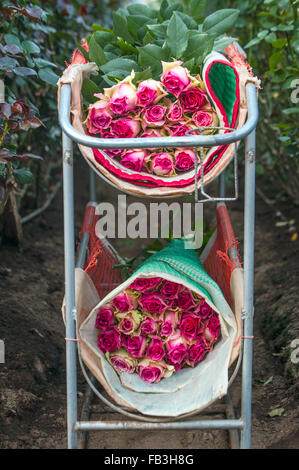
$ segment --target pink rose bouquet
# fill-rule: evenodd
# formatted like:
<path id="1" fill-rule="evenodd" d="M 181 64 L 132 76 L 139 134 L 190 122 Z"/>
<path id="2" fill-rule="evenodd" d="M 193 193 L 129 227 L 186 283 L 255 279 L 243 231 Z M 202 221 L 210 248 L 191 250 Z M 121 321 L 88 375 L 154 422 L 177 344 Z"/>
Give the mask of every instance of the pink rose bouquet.
<path id="1" fill-rule="evenodd" d="M 170 281 L 159 277 L 139 277 L 134 280 L 127 289 L 117 295 L 108 303 L 100 307 L 96 315 L 95 326 L 98 331 L 98 346 L 101 351 L 108 356 L 110 363 L 118 373 L 137 373 L 144 382 L 151 383 L 158 383 L 162 378 L 166 378 L 184 367 L 194 367 L 201 362 L 213 347 L 220 337 L 221 329 L 219 317 L 203 297 L 177 282 Z"/>
<path id="2" fill-rule="evenodd" d="M 193 129 L 200 127 L 202 133 L 209 134 L 215 132 L 208 127 L 217 126 L 218 120 L 216 112 L 212 107 L 205 88 L 199 75 L 192 76 L 182 60 L 170 62 L 162 62 L 162 73 L 159 81 L 151 78 L 135 82 L 135 75 L 134 71 L 122 81 L 112 87 L 104 89 L 104 93 L 96 93 L 95 96 L 100 99 L 88 107 L 88 115 L 85 122 L 87 132 L 91 135 L 98 135 L 104 138 L 125 138 L 171 136 L 175 137 L 184 136 Z M 127 151 L 118 149 L 106 150 L 106 154 L 124 167 L 138 173 L 150 174 L 165 178 L 174 177 L 193 170 L 195 165 L 195 155 L 193 149 L 159 149 L 149 148 L 145 150 L 131 150 Z"/>

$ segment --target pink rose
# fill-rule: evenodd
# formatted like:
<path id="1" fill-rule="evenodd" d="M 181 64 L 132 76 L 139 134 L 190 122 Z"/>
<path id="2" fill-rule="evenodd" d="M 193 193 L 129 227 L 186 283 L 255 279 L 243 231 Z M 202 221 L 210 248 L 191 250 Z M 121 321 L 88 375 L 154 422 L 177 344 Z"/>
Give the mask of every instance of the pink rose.
<path id="1" fill-rule="evenodd" d="M 218 316 L 215 315 L 217 314 L 213 314 L 213 316 L 208 319 L 205 325 L 203 332 L 203 336 L 211 346 L 217 339 L 220 331 L 220 322 Z"/>
<path id="2" fill-rule="evenodd" d="M 116 321 L 114 315 L 114 308 L 110 305 L 104 305 L 99 308 L 96 319 L 95 326 L 100 329 L 104 330 L 109 328 L 116 323 Z"/>
<path id="3" fill-rule="evenodd" d="M 142 150 L 138 150 L 128 151 L 122 159 L 121 159 L 120 163 L 127 168 L 137 171 L 141 171 L 144 165 L 144 160 L 146 156 L 147 156 L 149 152 L 141 149 Z"/>
<path id="4" fill-rule="evenodd" d="M 141 308 L 146 311 L 152 315 L 160 315 L 166 308 L 167 307 L 161 296 L 158 294 L 152 294 L 148 293 L 139 298 L 138 302 Z"/>
<path id="5" fill-rule="evenodd" d="M 135 328 L 136 328 L 135 324 L 131 315 L 127 315 L 122 319 L 118 325 L 118 328 L 120 332 L 126 335 L 129 335 L 134 332 Z"/>
<path id="6" fill-rule="evenodd" d="M 124 313 L 124 312 L 128 312 L 133 309 L 137 307 L 137 302 L 135 298 L 131 295 L 126 292 L 124 292 L 119 294 L 112 300 L 112 304 L 117 308 L 119 312 Z"/>
<path id="7" fill-rule="evenodd" d="M 199 315 L 202 319 L 205 319 L 211 317 L 213 311 L 209 305 L 208 305 L 204 299 L 202 299 L 199 305 L 198 305 L 194 311 L 194 315 L 195 314 Z"/>
<path id="8" fill-rule="evenodd" d="M 214 123 L 211 113 L 202 110 L 197 112 L 193 115 L 193 120 L 195 125 L 198 127 L 207 127 L 212 126 L 215 124 Z"/>
<path id="9" fill-rule="evenodd" d="M 146 317 L 144 321 L 141 323 L 140 327 L 141 333 L 143 333 L 145 335 L 151 335 L 158 332 L 159 326 L 159 322 L 155 320 L 151 317 Z"/>
<path id="10" fill-rule="evenodd" d="M 178 122 L 183 119 L 183 110 L 179 102 L 180 101 L 175 101 L 175 102 L 170 104 L 167 115 L 167 119 L 172 122 Z"/>
<path id="11" fill-rule="evenodd" d="M 150 166 L 150 170 L 157 175 L 161 176 L 170 175 L 173 171 L 174 167 L 173 163 L 173 159 L 171 155 L 169 153 L 165 152 L 160 152 L 162 153 L 155 153 L 151 155 Z"/>
<path id="12" fill-rule="evenodd" d="M 129 355 L 127 351 L 123 349 L 119 349 L 119 350 L 115 352 L 110 354 L 110 361 L 112 365 L 117 371 L 122 372 L 129 373 L 133 373 L 135 369 L 136 364 L 136 360 L 135 360 Z"/>
<path id="13" fill-rule="evenodd" d="M 175 169 L 179 171 L 187 171 L 194 167 L 195 161 L 195 153 L 193 150 L 189 149 L 180 149 L 175 152 Z"/>
<path id="14" fill-rule="evenodd" d="M 193 113 L 197 111 L 201 108 L 208 103 L 208 99 L 206 93 L 196 86 L 193 86 L 182 92 L 180 96 L 180 100 L 182 104 L 184 110 Z"/>
<path id="15" fill-rule="evenodd" d="M 109 108 L 109 103 L 105 100 L 100 100 L 95 103 L 89 106 L 89 113 L 86 122 L 87 129 L 90 134 L 96 134 L 100 133 L 103 129 L 107 129 L 110 125 L 112 120 L 112 114 Z"/>
<path id="16" fill-rule="evenodd" d="M 178 294 L 178 300 L 177 298 L 178 305 L 181 309 L 185 311 L 194 306 L 195 305 L 194 300 L 194 299 L 190 290 L 189 289 L 185 289 Z"/>
<path id="17" fill-rule="evenodd" d="M 130 285 L 130 289 L 136 290 L 140 292 L 144 292 L 149 291 L 158 287 L 161 282 L 161 278 L 156 277 L 152 278 L 148 278 L 144 277 L 145 278 L 136 278 L 134 282 Z"/>
<path id="18" fill-rule="evenodd" d="M 165 128 L 169 133 L 172 136 L 184 136 L 188 135 L 186 133 L 192 129 L 188 126 L 184 124 L 178 124 L 174 126 L 165 126 Z"/>
<path id="19" fill-rule="evenodd" d="M 151 129 L 147 129 L 139 136 L 142 137 L 161 137 L 161 134 L 159 129 L 149 128 Z"/>
<path id="20" fill-rule="evenodd" d="M 178 97 L 183 90 L 188 86 L 191 80 L 189 78 L 187 69 L 181 66 L 182 62 L 177 60 L 176 62 L 170 63 L 162 62 L 163 71 L 162 76 L 162 82 L 167 90 L 175 96 Z"/>
<path id="21" fill-rule="evenodd" d="M 110 352 L 115 350 L 119 348 L 120 344 L 120 334 L 117 328 L 118 327 L 112 327 L 100 333 L 98 339 L 98 345 L 102 352 L 105 353 L 108 351 Z"/>
<path id="22" fill-rule="evenodd" d="M 182 363 L 186 357 L 188 349 L 188 346 L 185 339 L 182 337 L 180 332 L 179 331 L 172 335 L 169 339 L 169 340 L 166 344 L 167 354 L 166 361 L 168 364 L 175 365 Z"/>
<path id="23" fill-rule="evenodd" d="M 135 86 L 131 83 L 120 83 L 112 88 L 110 100 L 110 108 L 113 113 L 120 115 L 126 115 L 135 109 L 137 102 L 136 90 Z M 105 91 L 107 97 L 107 88 Z"/>
<path id="24" fill-rule="evenodd" d="M 196 363 L 200 362 L 203 358 L 206 352 L 204 342 L 200 339 L 198 339 L 196 343 L 190 346 L 188 353 L 186 362 L 189 366 L 194 367 Z"/>
<path id="25" fill-rule="evenodd" d="M 147 126 L 152 127 L 158 127 L 162 126 L 165 122 L 165 119 L 166 107 L 165 107 L 161 105 L 153 105 L 146 108 L 143 114 L 143 118 Z"/>
<path id="26" fill-rule="evenodd" d="M 179 290 L 180 291 L 182 287 L 182 286 L 174 282 L 168 281 L 164 281 L 164 282 L 160 290 L 160 292 L 162 296 L 165 301 L 170 300 L 177 298 Z"/>
<path id="27" fill-rule="evenodd" d="M 135 358 L 140 358 L 144 356 L 146 348 L 146 337 L 140 334 L 138 335 L 134 335 L 130 337 L 129 338 L 127 343 L 127 347 L 126 347 L 129 353 Z"/>
<path id="28" fill-rule="evenodd" d="M 155 363 L 148 360 L 143 360 L 137 365 L 136 370 L 142 380 L 148 383 L 157 383 L 163 378 L 164 374 L 165 368 L 158 363 Z"/>
<path id="29" fill-rule="evenodd" d="M 160 82 L 152 79 L 147 80 L 143 81 L 138 85 L 137 94 L 136 92 L 137 98 L 137 105 L 144 107 L 154 103 L 154 104 L 158 102 L 162 97 L 166 95 L 166 94 Z"/>
<path id="30" fill-rule="evenodd" d="M 162 360 L 165 355 L 165 352 L 161 338 L 157 336 L 153 336 L 147 349 L 146 354 L 149 358 L 155 361 L 159 361 Z"/>
<path id="31" fill-rule="evenodd" d="M 178 322 L 177 315 L 174 311 L 167 311 L 164 315 L 164 320 L 161 326 L 161 333 L 160 333 L 162 337 L 168 337 L 172 336 L 176 327 Z"/>
<path id="32" fill-rule="evenodd" d="M 137 136 L 140 131 L 140 123 L 137 119 L 129 118 L 121 118 L 123 119 L 119 119 L 112 121 L 111 126 L 111 130 L 114 135 L 119 138 L 132 138 Z"/>
<path id="33" fill-rule="evenodd" d="M 179 327 L 180 330 L 182 335 L 189 341 L 193 341 L 198 333 L 199 329 L 199 319 L 196 315 L 190 314 L 185 314 L 184 316 L 183 314 Z"/>

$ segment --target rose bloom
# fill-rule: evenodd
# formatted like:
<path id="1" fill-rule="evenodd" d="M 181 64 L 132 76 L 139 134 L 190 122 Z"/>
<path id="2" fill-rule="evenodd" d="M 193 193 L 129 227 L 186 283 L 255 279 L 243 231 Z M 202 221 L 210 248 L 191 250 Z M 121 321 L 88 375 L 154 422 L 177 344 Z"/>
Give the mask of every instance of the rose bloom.
<path id="1" fill-rule="evenodd" d="M 131 313 L 123 313 L 117 314 L 117 319 L 122 321 L 118 324 L 118 328 L 120 332 L 127 335 L 131 334 L 139 327 L 140 323 L 140 319 L 141 315 L 136 311 L 133 310 Z"/>
<path id="2" fill-rule="evenodd" d="M 169 153 L 165 152 L 160 152 L 162 153 L 155 153 L 151 155 L 150 166 L 150 170 L 157 175 L 162 176 L 170 175 L 173 171 L 174 167 L 173 163 L 173 159 L 171 155 Z"/>
<path id="3" fill-rule="evenodd" d="M 206 351 L 204 342 L 199 338 L 195 344 L 191 345 L 188 351 L 187 358 L 186 362 L 189 366 L 194 367 L 196 363 L 200 362 L 203 358 L 205 354 Z"/>
<path id="4" fill-rule="evenodd" d="M 100 100 L 89 106 L 89 111 L 88 116 L 86 120 L 86 125 L 87 129 L 90 134 L 96 134 L 100 133 L 103 129 L 107 129 L 110 125 L 112 120 L 112 114 L 109 108 L 109 103 L 104 100 Z"/>
<path id="5" fill-rule="evenodd" d="M 194 124 L 198 127 L 208 127 L 213 126 L 215 125 L 214 121 L 213 116 L 211 113 L 201 110 L 200 110 L 193 115 L 193 120 Z"/>
<path id="6" fill-rule="evenodd" d="M 181 66 L 182 61 L 178 61 L 170 63 L 162 62 L 163 71 L 162 74 L 162 82 L 166 89 L 175 96 L 178 97 L 183 90 L 188 86 L 191 80 L 189 78 L 187 69 Z"/>
<path id="7" fill-rule="evenodd" d="M 104 93 L 106 97 L 110 98 L 110 107 L 111 111 L 115 114 L 122 115 L 126 115 L 135 109 L 137 103 L 136 88 L 132 82 L 132 76 L 126 78 L 121 82 L 114 86 L 110 88 L 104 89 Z"/>
<path id="8" fill-rule="evenodd" d="M 140 292 L 144 292 L 152 290 L 156 288 L 160 285 L 161 281 L 161 278 L 156 277 L 152 278 L 148 278 L 144 277 L 145 278 L 136 278 L 135 280 L 129 287 Z"/>
<path id="9" fill-rule="evenodd" d="M 134 372 L 137 361 L 129 355 L 127 351 L 122 348 L 117 351 L 110 354 L 110 361 L 113 367 L 119 372 L 132 373 Z"/>
<path id="10" fill-rule="evenodd" d="M 146 354 L 149 358 L 155 361 L 159 361 L 162 360 L 165 355 L 165 352 L 161 338 L 157 336 L 153 336 L 147 349 Z"/>
<path id="11" fill-rule="evenodd" d="M 140 358 L 144 356 L 145 355 L 146 345 L 147 344 L 146 337 L 140 334 L 138 335 L 134 335 L 130 337 L 128 339 L 126 348 L 131 355 L 135 358 Z"/>
<path id="12" fill-rule="evenodd" d="M 208 319 L 205 325 L 203 332 L 203 336 L 211 346 L 217 339 L 220 331 L 220 322 L 218 316 L 215 315 L 217 314 L 213 314 L 213 316 Z"/>
<path id="13" fill-rule="evenodd" d="M 187 314 L 183 315 L 180 323 L 179 326 L 181 333 L 188 341 L 193 341 L 195 338 L 199 330 L 199 319 L 196 315 L 190 314 Z"/>
<path id="14" fill-rule="evenodd" d="M 178 322 L 177 315 L 174 311 L 168 311 L 164 313 L 164 318 L 163 322 L 161 326 L 161 331 L 160 333 L 162 337 L 169 337 L 173 334 Z"/>
<path id="15" fill-rule="evenodd" d="M 178 294 L 178 300 L 177 298 L 178 305 L 183 311 L 187 310 L 191 308 L 195 305 L 194 300 L 194 299 L 190 290 L 189 289 L 185 289 Z"/>
<path id="16" fill-rule="evenodd" d="M 138 302 L 141 308 L 146 311 L 152 315 L 156 315 L 155 314 L 159 315 L 164 312 L 167 306 L 162 298 L 159 294 L 155 294 L 147 293 L 138 299 Z"/>
<path id="17" fill-rule="evenodd" d="M 181 103 L 184 110 L 185 111 L 191 112 L 193 113 L 197 111 L 201 108 L 208 103 L 208 99 L 206 93 L 196 86 L 192 86 L 186 90 L 181 93 L 180 98 Z"/>
<path id="18" fill-rule="evenodd" d="M 182 120 L 183 118 L 183 110 L 179 102 L 180 101 L 174 101 L 176 102 L 170 104 L 167 114 L 167 119 L 172 122 L 178 122 Z"/>
<path id="19" fill-rule="evenodd" d="M 114 135 L 119 138 L 129 138 L 136 137 L 140 131 L 140 124 L 138 120 L 131 118 L 121 118 L 123 119 L 119 119 L 112 121 L 111 126 L 111 130 Z"/>
<path id="20" fill-rule="evenodd" d="M 188 346 L 185 339 L 182 337 L 180 331 L 178 331 L 171 336 L 166 344 L 167 354 L 166 358 L 166 362 L 171 365 L 176 365 L 182 363 L 186 357 L 188 349 Z"/>
<path id="21" fill-rule="evenodd" d="M 151 335 L 157 333 L 159 328 L 159 322 L 155 320 L 151 317 L 146 317 L 144 321 L 141 323 L 140 328 L 141 333 L 142 333 L 145 335 Z"/>
<path id="22" fill-rule="evenodd" d="M 145 157 L 149 154 L 149 152 L 141 149 L 142 150 L 138 150 L 128 151 L 125 155 L 121 160 L 120 163 L 127 168 L 133 170 L 137 171 L 141 171 L 144 165 L 144 161 Z"/>
<path id="23" fill-rule="evenodd" d="M 141 82 L 138 86 L 136 96 L 137 94 L 137 104 L 143 107 L 147 106 L 151 104 L 156 104 L 161 98 L 167 94 L 163 88 L 160 82 L 152 79 L 148 79 Z"/>
<path id="24" fill-rule="evenodd" d="M 119 348 L 120 344 L 120 334 L 117 328 L 116 327 L 112 327 L 110 328 L 105 330 L 99 334 L 98 341 L 98 345 L 101 351 L 104 353 L 113 351 Z"/>
<path id="25" fill-rule="evenodd" d="M 146 125 L 145 128 L 146 126 L 153 127 L 161 127 L 165 122 L 165 115 L 167 108 L 161 105 L 154 105 L 146 108 L 143 114 L 143 119 Z"/>
<path id="26" fill-rule="evenodd" d="M 162 296 L 165 301 L 170 300 L 177 298 L 178 294 L 178 293 L 181 289 L 181 286 L 177 283 L 169 281 L 164 281 L 164 282 L 160 290 L 160 292 Z"/>
<path id="27" fill-rule="evenodd" d="M 164 377 L 170 377 L 174 371 L 174 367 L 167 365 L 164 361 L 156 362 L 146 358 L 139 362 L 136 368 L 136 371 L 139 375 L 142 380 L 148 383 L 157 383 Z"/>
<path id="28" fill-rule="evenodd" d="M 187 171 L 194 167 L 195 161 L 195 153 L 193 150 L 189 149 L 180 149 L 175 152 L 174 157 L 175 155 L 175 169 L 179 171 Z"/>
<path id="29" fill-rule="evenodd" d="M 137 304 L 135 297 L 134 297 L 125 291 L 124 292 L 119 294 L 112 300 L 112 304 L 117 308 L 119 312 L 123 313 L 124 312 L 128 312 L 133 309 L 136 308 Z"/>
<path id="30" fill-rule="evenodd" d="M 196 308 L 194 311 L 194 314 L 198 315 L 203 319 L 209 318 L 213 314 L 213 310 L 211 308 L 206 302 L 203 298 L 200 303 Z"/>
<path id="31" fill-rule="evenodd" d="M 116 323 L 116 321 L 114 315 L 114 308 L 110 305 L 104 305 L 99 308 L 96 319 L 95 326 L 100 329 L 104 330 L 110 327 Z"/>
<path id="32" fill-rule="evenodd" d="M 165 126 L 165 128 L 169 133 L 172 136 L 186 136 L 188 131 L 192 130 L 191 129 L 190 127 L 184 124 L 178 124 L 174 126 Z"/>

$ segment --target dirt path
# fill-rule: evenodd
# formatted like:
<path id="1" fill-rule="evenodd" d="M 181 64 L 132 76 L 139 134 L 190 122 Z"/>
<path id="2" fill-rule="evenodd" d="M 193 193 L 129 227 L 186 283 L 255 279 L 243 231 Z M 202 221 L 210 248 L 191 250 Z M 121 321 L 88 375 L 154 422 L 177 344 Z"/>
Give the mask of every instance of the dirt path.
<path id="1" fill-rule="evenodd" d="M 64 287 L 62 218 L 62 191 L 51 208 L 43 216 L 24 226 L 24 249 L 22 254 L 13 247 L 3 245 L 0 249 L 0 338 L 6 342 L 6 363 L 0 365 L 0 448 L 66 448 L 66 419 L 64 329 L 60 311 Z M 256 281 L 252 441 L 253 448 L 299 448 L 298 407 L 296 403 L 296 384 L 288 378 L 292 372 L 283 360 L 288 339 L 299 337 L 297 319 L 299 294 L 296 282 L 298 271 L 297 262 L 299 240 L 291 243 L 291 234 L 286 227 L 276 227 L 274 213 L 261 199 L 257 198 L 256 243 Z M 89 447 L 113 448 L 228 448 L 228 434 L 224 431 L 178 432 L 124 432 L 90 434 Z M 87 168 L 80 163 L 76 171 L 77 189 L 80 185 L 80 197 L 76 202 L 76 228 L 78 232 L 87 196 Z M 231 205 L 231 215 L 236 235 L 242 242 L 243 213 L 241 200 L 235 205 Z M 98 200 L 115 199 L 115 193 L 102 183 L 98 191 Z M 236 409 L 240 404 L 240 374 L 231 390 Z M 269 410 L 283 407 L 283 415 L 272 418 L 268 416 Z M 80 403 L 85 389 L 85 382 L 78 373 Z M 289 220 L 294 217 L 295 210 L 286 204 L 283 210 Z M 94 404 L 94 412 L 98 409 Z"/>

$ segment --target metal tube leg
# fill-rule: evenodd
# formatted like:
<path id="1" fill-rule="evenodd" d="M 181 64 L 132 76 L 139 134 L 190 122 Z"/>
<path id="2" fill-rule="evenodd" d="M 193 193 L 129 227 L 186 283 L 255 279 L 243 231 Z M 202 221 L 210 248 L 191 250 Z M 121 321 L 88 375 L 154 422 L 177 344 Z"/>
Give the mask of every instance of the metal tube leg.
<path id="1" fill-rule="evenodd" d="M 89 181 L 90 201 L 92 202 L 96 202 L 96 177 L 95 173 L 91 167 L 89 167 Z"/>
<path id="2" fill-rule="evenodd" d="M 226 194 L 226 177 L 225 170 L 220 174 L 219 179 L 219 197 L 221 198 L 225 198 Z"/>
<path id="3" fill-rule="evenodd" d="M 252 343 L 253 335 L 253 309 L 254 287 L 254 231 L 255 209 L 255 130 L 246 138 L 245 147 L 245 174 L 244 229 L 244 305 L 243 309 L 244 325 L 243 333 L 244 337 L 243 342 L 242 386 L 242 419 L 244 422 L 244 427 L 241 433 L 241 448 L 250 448 L 251 432 L 252 370 L 252 365 L 253 347 Z"/>
<path id="4" fill-rule="evenodd" d="M 63 133 L 62 137 L 63 151 L 63 195 L 64 217 L 64 237 L 65 259 L 65 293 L 66 315 L 66 370 L 67 392 L 67 416 L 68 438 L 68 448 L 77 448 L 77 434 L 74 428 L 77 418 L 77 388 L 76 365 L 76 342 L 71 340 L 76 338 L 75 317 L 75 251 L 74 228 L 74 209 L 73 186 L 73 145 L 71 139 Z"/>

